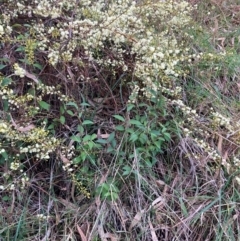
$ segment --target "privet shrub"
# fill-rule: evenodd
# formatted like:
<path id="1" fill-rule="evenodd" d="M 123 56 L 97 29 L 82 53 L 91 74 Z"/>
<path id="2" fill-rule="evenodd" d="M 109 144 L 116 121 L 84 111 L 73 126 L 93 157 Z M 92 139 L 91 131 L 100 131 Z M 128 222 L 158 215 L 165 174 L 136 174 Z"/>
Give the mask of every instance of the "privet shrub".
<path id="1" fill-rule="evenodd" d="M 51 159 L 59 160 L 74 182 L 78 183 L 75 171 L 88 158 L 93 161 L 102 146 L 95 141 L 99 138 L 95 127 L 95 133 L 91 132 L 89 126 L 96 122 L 93 117 L 97 112 L 97 104 L 92 103 L 92 99 L 107 101 L 113 107 L 109 115 L 124 113 L 126 105 L 135 107 L 139 103 L 155 104 L 153 100 L 159 96 L 165 101 L 165 111 L 174 117 L 180 115 L 182 120 L 177 123 L 182 132 L 182 137 L 186 138 L 196 145 L 209 160 L 222 161 L 221 153 L 207 142 L 207 137 L 220 128 L 225 130 L 224 134 L 234 142 L 239 141 L 239 122 L 234 122 L 212 109 L 204 117 L 185 103 L 182 87 L 183 80 L 187 80 L 188 71 L 199 63 L 215 61 L 225 57 L 219 54 L 195 52 L 191 47 L 193 37 L 189 33 L 195 31 L 191 13 L 194 8 L 185 1 L 142 1 L 138 2 L 125 0 L 112 1 L 70 0 L 16 1 L 3 1 L 1 10 L 0 21 L 1 56 L 0 60 L 1 76 L 0 94 L 2 111 L 0 125 L 1 165 L 8 164 L 5 172 L 3 190 L 14 189 L 17 183 L 23 188 L 29 180 L 23 168 L 28 161 L 43 161 Z M 199 159 L 198 152 L 186 153 L 188 158 Z M 86 196 L 90 196 L 83 186 L 79 183 L 80 189 Z M 130 118 L 134 118 L 129 107 Z M 17 178 L 22 171 L 21 178 Z M 208 121 L 202 121 L 205 117 Z"/>

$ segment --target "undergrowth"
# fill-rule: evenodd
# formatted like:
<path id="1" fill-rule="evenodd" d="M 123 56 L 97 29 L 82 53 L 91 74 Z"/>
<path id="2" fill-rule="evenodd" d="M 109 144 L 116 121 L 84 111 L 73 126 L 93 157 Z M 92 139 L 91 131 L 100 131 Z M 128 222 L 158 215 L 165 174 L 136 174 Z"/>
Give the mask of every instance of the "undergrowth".
<path id="1" fill-rule="evenodd" d="M 239 5 L 233 1 L 203 1 L 199 2 L 170 0 L 164 1 L 131 1 L 125 0 L 75 1 L 18 1 L 1 1 L 0 26 L 0 106 L 0 191 L 1 195 L 0 216 L 0 240 L 143 240 L 239 240 L 239 187 L 240 181 L 239 160 L 240 130 L 239 111 L 240 107 L 239 94 L 240 87 L 239 76 Z"/>

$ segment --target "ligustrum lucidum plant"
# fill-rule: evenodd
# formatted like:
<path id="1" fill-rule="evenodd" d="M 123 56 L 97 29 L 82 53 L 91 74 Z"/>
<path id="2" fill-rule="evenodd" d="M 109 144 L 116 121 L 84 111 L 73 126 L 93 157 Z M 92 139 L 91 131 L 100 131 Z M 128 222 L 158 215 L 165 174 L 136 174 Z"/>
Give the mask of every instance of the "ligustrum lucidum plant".
<path id="1" fill-rule="evenodd" d="M 74 1 L 42 1 L 38 3 L 8 1 L 3 4 L 4 11 L 1 17 L 1 35 L 2 47 L 7 53 L 2 55 L 1 64 L 2 73 L 1 82 L 1 94 L 5 117 L 2 121 L 2 156 L 11 164 L 11 156 L 21 155 L 20 163 L 27 159 L 47 160 L 53 156 L 58 157 L 61 161 L 75 158 L 75 164 L 79 164 L 79 160 L 85 161 L 88 156 L 92 156 L 96 136 L 90 138 L 90 143 L 86 145 L 87 132 L 93 130 L 86 125 L 82 125 L 86 119 L 96 116 L 96 106 L 90 101 L 103 98 L 102 102 L 107 101 L 101 96 L 103 91 L 107 91 L 107 97 L 112 101 L 115 113 L 119 113 L 119 105 L 114 96 L 121 94 L 121 102 L 135 103 L 145 98 L 149 100 L 154 96 L 154 92 L 161 92 L 169 103 L 174 103 L 172 99 L 178 98 L 181 89 L 176 80 L 187 73 L 181 66 L 186 61 L 190 64 L 192 57 L 191 50 L 185 47 L 191 38 L 185 30 L 189 28 L 191 24 L 190 12 L 192 8 L 185 0 L 174 5 L 170 2 L 155 2 L 114 1 L 106 3 L 105 1 L 83 1 L 79 3 Z M 74 130 L 68 133 L 69 139 L 61 142 L 61 135 L 56 139 L 57 134 L 63 128 Z M 83 143 L 75 149 L 76 135 L 83 139 Z M 67 153 L 61 153 L 64 148 L 64 142 L 71 151 L 67 158 Z M 65 107 L 69 103 L 76 104 L 67 112 Z M 16 149 L 14 154 L 5 147 L 10 145 Z M 71 118 L 75 119 L 73 128 L 68 126 Z M 147 138 L 146 134 L 142 132 L 141 137 Z M 80 105 L 85 102 L 91 106 Z M 94 93 L 98 88 L 100 93 Z M 91 117 L 91 108 L 94 112 Z M 98 87 L 104 84 L 104 88 Z"/>

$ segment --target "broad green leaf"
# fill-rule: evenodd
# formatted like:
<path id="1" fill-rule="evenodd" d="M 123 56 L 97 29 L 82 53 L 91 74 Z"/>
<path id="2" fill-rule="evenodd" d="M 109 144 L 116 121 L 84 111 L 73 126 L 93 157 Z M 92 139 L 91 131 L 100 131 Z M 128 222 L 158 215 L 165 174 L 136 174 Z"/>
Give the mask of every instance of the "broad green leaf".
<path id="1" fill-rule="evenodd" d="M 89 120 L 84 120 L 86 121 L 83 121 L 82 125 L 90 125 L 94 124 L 94 122 Z"/>
<path id="2" fill-rule="evenodd" d="M 142 133 L 141 133 L 139 137 L 140 142 L 143 144 L 145 144 L 147 142 L 148 138 L 146 134 Z"/>
<path id="3" fill-rule="evenodd" d="M 164 138 L 168 141 L 172 138 L 171 137 L 169 133 L 163 133 Z"/>
<path id="4" fill-rule="evenodd" d="M 87 141 L 91 140 L 91 135 L 86 135 L 85 137 L 84 135 L 83 142 L 87 142 Z"/>
<path id="5" fill-rule="evenodd" d="M 138 135 L 136 133 L 132 133 L 129 139 L 131 142 L 135 142 L 138 138 Z"/>
<path id="6" fill-rule="evenodd" d="M 91 139 L 92 141 L 96 139 L 97 137 L 97 135 L 96 134 L 92 134 L 91 137 Z"/>
<path id="7" fill-rule="evenodd" d="M 123 122 L 126 120 L 120 115 L 113 115 L 113 117 Z"/>
<path id="8" fill-rule="evenodd" d="M 29 94 L 33 96 L 37 95 L 36 94 L 36 92 L 35 88 L 30 88 L 28 91 Z"/>
<path id="9" fill-rule="evenodd" d="M 3 110 L 7 112 L 8 112 L 9 108 L 9 104 L 8 100 L 4 99 L 3 102 Z"/>
<path id="10" fill-rule="evenodd" d="M 94 142 L 90 141 L 89 140 L 88 145 L 89 149 L 92 150 L 94 146 Z"/>
<path id="11" fill-rule="evenodd" d="M 60 122 L 61 124 L 65 124 L 65 117 L 63 116 L 60 117 Z"/>
<path id="12" fill-rule="evenodd" d="M 6 152 L 2 152 L 1 154 L 5 160 L 8 160 L 8 154 Z"/>
<path id="13" fill-rule="evenodd" d="M 153 136 L 158 136 L 162 133 L 160 131 L 156 130 L 151 130 L 150 134 Z"/>
<path id="14" fill-rule="evenodd" d="M 49 105 L 48 103 L 44 101 L 40 101 L 38 102 L 41 108 L 49 111 L 50 107 L 50 103 Z"/>
<path id="15" fill-rule="evenodd" d="M 84 102 L 79 105 L 84 106 L 89 106 L 91 105 L 85 102 Z"/>
<path id="16" fill-rule="evenodd" d="M 109 142 L 105 139 L 99 139 L 95 141 L 98 143 L 103 144 L 107 144 Z"/>
<path id="17" fill-rule="evenodd" d="M 81 135 L 82 134 L 84 133 L 84 129 L 83 126 L 79 125 L 78 124 L 77 129 Z"/>
<path id="18" fill-rule="evenodd" d="M 120 125 L 118 125 L 114 128 L 119 131 L 124 131 L 125 129 L 125 127 Z"/>
<path id="19" fill-rule="evenodd" d="M 72 136 L 71 138 L 73 141 L 80 142 L 82 141 L 80 137 L 78 136 Z"/>
<path id="20" fill-rule="evenodd" d="M 3 196 L 2 199 L 4 201 L 8 201 L 12 199 L 8 196 Z"/>
<path id="21" fill-rule="evenodd" d="M 11 63 L 11 60 L 8 58 L 2 57 L 4 58 L 0 58 L 1 63 L 2 62 L 6 62 Z"/>
<path id="22" fill-rule="evenodd" d="M 65 111 L 65 106 L 62 106 L 61 104 L 60 109 L 60 114 L 63 114 Z"/>
<path id="23" fill-rule="evenodd" d="M 6 77 L 5 79 L 4 77 L 1 83 L 1 86 L 6 86 L 10 84 L 11 84 L 12 80 L 11 78 Z"/>
<path id="24" fill-rule="evenodd" d="M 0 70 L 1 70 L 7 66 L 7 65 L 0 64 Z"/>
<path id="25" fill-rule="evenodd" d="M 128 112 L 134 108 L 136 106 L 132 104 L 128 104 L 127 107 L 127 112 Z"/>
<path id="26" fill-rule="evenodd" d="M 76 107 L 74 108 L 78 109 L 78 107 L 76 103 L 74 102 L 69 102 L 67 103 L 66 104 L 66 105 Z"/>
<path id="27" fill-rule="evenodd" d="M 24 52 L 25 51 L 25 47 L 21 46 L 19 47 L 14 51 L 19 52 Z"/>
<path id="28" fill-rule="evenodd" d="M 115 153 L 116 152 L 114 148 L 110 145 L 108 146 L 110 147 L 108 147 L 106 152 L 109 153 Z"/>
<path id="29" fill-rule="evenodd" d="M 130 133 L 134 133 L 135 132 L 134 129 L 130 128 L 128 128 L 127 127 L 126 132 Z"/>
<path id="30" fill-rule="evenodd" d="M 81 156 L 78 156 L 74 158 L 73 161 L 74 164 L 78 164 L 83 161 L 82 160 Z"/>
<path id="31" fill-rule="evenodd" d="M 70 116 L 74 116 L 74 114 L 71 110 L 67 110 L 67 112 Z"/>
<path id="32" fill-rule="evenodd" d="M 132 168 L 128 165 L 124 166 L 123 169 L 124 171 L 122 175 L 127 176 L 125 175 L 129 175 L 132 171 Z"/>
<path id="33" fill-rule="evenodd" d="M 44 69 L 43 68 L 42 65 L 38 64 L 40 63 L 36 63 L 34 64 L 33 65 L 33 66 L 40 70 Z"/>
<path id="34" fill-rule="evenodd" d="M 132 120 L 129 121 L 131 125 L 132 124 L 138 126 L 142 126 L 142 123 L 140 121 L 132 119 Z"/>
<path id="35" fill-rule="evenodd" d="M 107 140 L 108 140 L 109 144 L 110 143 L 114 140 L 115 136 L 115 132 L 112 132 L 109 136 Z"/>

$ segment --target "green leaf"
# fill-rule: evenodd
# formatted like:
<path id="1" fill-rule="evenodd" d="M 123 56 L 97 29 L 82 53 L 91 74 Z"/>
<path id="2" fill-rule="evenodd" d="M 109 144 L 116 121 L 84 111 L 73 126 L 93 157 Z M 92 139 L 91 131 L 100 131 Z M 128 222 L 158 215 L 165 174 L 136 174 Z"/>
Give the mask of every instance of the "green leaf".
<path id="1" fill-rule="evenodd" d="M 91 138 L 92 141 L 96 139 L 97 138 L 97 134 L 93 134 L 92 133 Z"/>
<path id="2" fill-rule="evenodd" d="M 25 51 L 25 47 L 21 46 L 19 47 L 14 51 L 19 52 L 24 52 Z M 19 37 L 18 39 L 20 39 Z"/>
<path id="3" fill-rule="evenodd" d="M 3 196 L 2 199 L 4 201 L 8 201 L 12 199 L 8 196 Z"/>
<path id="4" fill-rule="evenodd" d="M 129 139 L 131 142 L 135 142 L 138 138 L 138 135 L 136 133 L 132 133 Z"/>
<path id="5" fill-rule="evenodd" d="M 78 111 L 78 107 L 76 103 L 74 102 L 69 102 L 67 103 L 66 104 L 66 105 L 75 107 Z"/>
<path id="6" fill-rule="evenodd" d="M 65 117 L 63 116 L 61 116 L 60 119 L 59 119 L 61 124 L 65 124 Z"/>
<path id="7" fill-rule="evenodd" d="M 125 130 L 124 126 L 119 125 L 114 128 L 119 131 L 124 131 Z"/>
<path id="8" fill-rule="evenodd" d="M 1 154 L 5 160 L 8 160 L 8 154 L 6 152 L 2 152 Z"/>
<path id="9" fill-rule="evenodd" d="M 71 140 L 78 142 L 81 142 L 82 141 L 80 137 L 78 136 L 73 136 L 72 135 Z"/>
<path id="10" fill-rule="evenodd" d="M 161 150 L 161 147 L 162 141 L 155 141 L 153 144 L 160 150 Z"/>
<path id="11" fill-rule="evenodd" d="M 164 138 L 165 138 L 168 142 L 171 138 L 170 134 L 165 132 L 166 133 L 163 133 Z"/>
<path id="12" fill-rule="evenodd" d="M 113 115 L 113 117 L 123 122 L 125 122 L 125 119 L 120 115 Z"/>
<path id="13" fill-rule="evenodd" d="M 127 127 L 126 132 L 130 133 L 134 133 L 135 132 L 134 129 L 130 128 L 128 128 Z"/>
<path id="14" fill-rule="evenodd" d="M 89 149 L 92 150 L 94 146 L 94 142 L 90 141 L 89 140 L 88 145 Z"/>
<path id="15" fill-rule="evenodd" d="M 83 134 L 84 133 L 84 129 L 83 126 L 79 125 L 78 124 L 77 129 L 80 134 Z"/>
<path id="16" fill-rule="evenodd" d="M 132 168 L 128 165 L 124 166 L 123 169 L 124 171 L 122 175 L 127 176 L 125 175 L 129 175 L 132 171 Z"/>
<path id="17" fill-rule="evenodd" d="M 29 94 L 33 96 L 37 95 L 36 94 L 36 92 L 35 88 L 30 88 L 28 91 Z"/>
<path id="18" fill-rule="evenodd" d="M 83 106 L 91 106 L 91 105 L 85 102 L 84 102 L 79 105 Z"/>
<path id="19" fill-rule="evenodd" d="M 110 145 L 107 149 L 106 152 L 109 153 L 115 153 L 116 152 L 114 148 Z"/>
<path id="20" fill-rule="evenodd" d="M 142 133 L 141 133 L 139 137 L 139 139 L 141 143 L 141 144 L 145 144 L 147 142 L 148 138 L 146 134 Z"/>
<path id="21" fill-rule="evenodd" d="M 128 112 L 134 108 L 136 106 L 133 104 L 128 104 L 127 107 L 127 112 Z"/>
<path id="22" fill-rule="evenodd" d="M 84 120 L 86 121 L 83 121 L 82 125 L 90 125 L 94 124 L 94 122 L 89 120 Z"/>
<path id="23" fill-rule="evenodd" d="M 109 136 L 107 140 L 108 140 L 109 144 L 110 143 L 114 140 L 115 136 L 115 132 L 112 132 Z"/>
<path id="24" fill-rule="evenodd" d="M 60 109 L 60 114 L 63 114 L 65 111 L 65 106 L 62 106 L 61 104 Z"/>
<path id="25" fill-rule="evenodd" d="M 47 129 L 50 130 L 55 128 L 55 124 L 53 123 L 49 125 Z"/>
<path id="26" fill-rule="evenodd" d="M 40 63 L 36 63 L 34 64 L 33 65 L 33 66 L 40 70 L 44 69 L 43 68 L 42 65 L 38 64 Z"/>
<path id="27" fill-rule="evenodd" d="M 81 156 L 78 156 L 74 158 L 73 161 L 74 164 L 78 164 L 83 161 L 82 160 Z"/>
<path id="28" fill-rule="evenodd" d="M 1 70 L 7 66 L 7 65 L 0 64 L 0 70 Z"/>
<path id="29" fill-rule="evenodd" d="M 11 84 L 12 80 L 11 78 L 6 77 L 5 79 L 4 77 L 1 83 L 1 86 L 6 86 L 10 84 Z"/>
<path id="30" fill-rule="evenodd" d="M 133 120 L 128 121 L 131 122 L 129 123 L 137 126 L 142 126 L 142 123 L 139 121 L 133 119 Z"/>
<path id="31" fill-rule="evenodd" d="M 50 103 L 49 105 L 48 103 L 44 101 L 40 101 L 38 102 L 41 108 L 49 111 L 50 107 Z"/>
<path id="32" fill-rule="evenodd" d="M 67 110 L 67 112 L 70 116 L 74 116 L 74 114 L 71 110 Z"/>
<path id="33" fill-rule="evenodd" d="M 9 108 L 9 104 L 8 100 L 4 99 L 3 102 L 3 110 L 7 112 L 8 112 Z"/>
<path id="34" fill-rule="evenodd" d="M 89 142 L 87 141 L 91 140 L 91 135 L 86 135 L 85 137 L 84 135 L 83 142 Z"/>
<path id="35" fill-rule="evenodd" d="M 85 161 L 88 155 L 86 152 L 82 152 L 80 156 L 83 162 L 84 161 Z"/>
<path id="36" fill-rule="evenodd" d="M 107 144 L 109 142 L 105 139 L 99 139 L 95 141 L 98 143 L 103 144 Z"/>
<path id="37" fill-rule="evenodd" d="M 155 136 L 156 137 L 160 135 L 161 134 L 160 131 L 156 130 L 151 130 L 151 133 L 150 131 L 151 136 Z"/>

